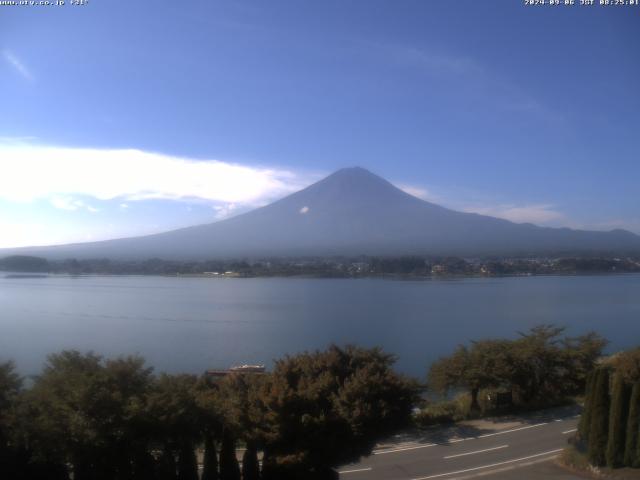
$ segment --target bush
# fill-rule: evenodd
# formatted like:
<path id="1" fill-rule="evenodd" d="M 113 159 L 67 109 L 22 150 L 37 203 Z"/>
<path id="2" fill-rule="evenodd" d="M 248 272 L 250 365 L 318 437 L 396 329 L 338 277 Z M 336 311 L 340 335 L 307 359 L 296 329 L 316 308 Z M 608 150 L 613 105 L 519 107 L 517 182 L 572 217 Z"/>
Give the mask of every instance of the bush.
<path id="1" fill-rule="evenodd" d="M 416 414 L 414 416 L 414 421 L 417 427 L 425 427 L 433 425 L 451 423 L 463 420 L 470 418 L 471 397 L 467 393 L 456 396 L 453 400 L 429 403 Z"/>
<path id="2" fill-rule="evenodd" d="M 562 464 L 575 469 L 584 471 L 590 469 L 590 465 L 588 460 L 585 454 L 581 452 L 574 446 L 569 446 L 563 450 L 560 457 L 560 461 Z"/>

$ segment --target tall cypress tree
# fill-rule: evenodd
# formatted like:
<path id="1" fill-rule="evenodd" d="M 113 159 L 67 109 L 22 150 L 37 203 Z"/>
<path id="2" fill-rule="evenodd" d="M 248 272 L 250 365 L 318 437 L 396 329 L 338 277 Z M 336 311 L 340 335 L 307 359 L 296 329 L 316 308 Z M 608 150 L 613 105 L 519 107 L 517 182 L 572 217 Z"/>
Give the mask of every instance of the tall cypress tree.
<path id="1" fill-rule="evenodd" d="M 633 386 L 631 394 L 629 409 L 629 414 L 627 419 L 626 440 L 623 462 L 625 466 L 636 467 L 640 467 L 640 459 L 638 453 L 640 449 L 639 439 L 640 435 L 640 382 L 636 382 Z"/>
<path id="2" fill-rule="evenodd" d="M 638 439 L 638 440 L 636 448 L 635 462 L 633 464 L 636 468 L 640 467 L 640 433 Z"/>
<path id="3" fill-rule="evenodd" d="M 587 376 L 584 400 L 584 405 L 578 428 L 578 435 L 580 440 L 584 442 L 588 442 L 588 437 L 590 426 L 590 421 L 592 409 L 592 404 L 594 396 L 593 393 L 593 386 L 597 372 L 597 370 L 593 370 Z"/>
<path id="4" fill-rule="evenodd" d="M 242 469 L 242 476 L 243 480 L 259 480 L 260 476 L 258 459 L 257 454 L 257 450 L 253 442 L 248 442 L 247 447 L 243 456 Z"/>
<path id="5" fill-rule="evenodd" d="M 235 440 L 229 430 L 225 429 L 223 433 L 223 436 L 220 455 L 220 480 L 240 480 L 241 476 L 239 465 L 236 455 L 235 444 Z"/>
<path id="6" fill-rule="evenodd" d="M 155 470 L 156 464 L 154 457 L 149 452 L 146 448 L 136 448 L 133 454 L 133 479 L 138 480 L 156 480 Z"/>
<path id="7" fill-rule="evenodd" d="M 179 453 L 178 460 L 178 480 L 198 480 L 197 460 L 194 448 L 192 442 L 186 441 L 182 443 Z"/>
<path id="8" fill-rule="evenodd" d="M 205 443 L 204 460 L 203 471 L 201 480 L 219 480 L 218 469 L 218 463 L 214 441 L 210 434 L 205 437 Z"/>
<path id="9" fill-rule="evenodd" d="M 621 373 L 616 373 L 614 377 L 609 420 L 608 441 L 606 455 L 606 460 L 609 467 L 614 468 L 622 466 L 625 452 L 625 441 L 630 391 Z"/>
<path id="10" fill-rule="evenodd" d="M 158 480 L 177 480 L 176 469 L 176 464 L 174 454 L 170 447 L 165 447 L 159 459 L 158 463 L 157 476 Z"/>
<path id="11" fill-rule="evenodd" d="M 600 367 L 593 388 L 593 399 L 588 440 L 588 459 L 593 465 L 602 466 L 606 463 L 606 458 L 608 427 L 610 398 L 609 397 L 609 369 Z"/>
<path id="12" fill-rule="evenodd" d="M 263 451 L 263 455 L 261 472 L 261 476 L 262 480 L 277 480 L 277 474 L 275 470 L 275 460 L 273 456 L 269 452 L 268 447 L 265 447 Z"/>

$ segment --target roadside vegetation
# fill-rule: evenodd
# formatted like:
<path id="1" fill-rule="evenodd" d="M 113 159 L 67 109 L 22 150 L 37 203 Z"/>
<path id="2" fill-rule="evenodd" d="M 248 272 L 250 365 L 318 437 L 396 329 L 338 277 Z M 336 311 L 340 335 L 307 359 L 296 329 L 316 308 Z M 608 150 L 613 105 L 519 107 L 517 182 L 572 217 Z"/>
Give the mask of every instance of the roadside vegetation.
<path id="1" fill-rule="evenodd" d="M 203 480 L 306 479 L 337 478 L 332 468 L 369 454 L 376 442 L 409 424 L 413 405 L 418 401 L 419 389 L 415 382 L 392 371 L 394 357 L 376 349 L 332 346 L 325 351 L 288 356 L 277 361 L 272 372 L 264 375 L 231 374 L 217 381 L 206 376 L 154 374 L 141 357 L 105 359 L 97 355 L 66 351 L 50 356 L 39 375 L 26 387 L 11 363 L 0 364 L 0 477 L 15 480 L 87 480 L 198 480 L 197 454 L 201 452 L 204 469 L 201 473 Z M 236 447 L 241 444 L 245 449 L 241 464 L 236 455 Z"/>
<path id="2" fill-rule="evenodd" d="M 155 374 L 140 356 L 106 359 L 92 353 L 65 351 L 49 356 L 38 377 L 21 379 L 11 362 L 0 364 L 0 474 L 2 478 L 38 480 L 252 480 L 337 479 L 335 468 L 369 455 L 378 442 L 401 430 L 495 414 L 522 412 L 576 401 L 586 390 L 584 413 L 572 448 L 565 453 L 565 461 L 580 469 L 586 466 L 640 467 L 640 349 L 604 358 L 602 353 L 607 341 L 595 333 L 574 337 L 566 336 L 562 328 L 543 324 L 519 335 L 516 339 L 485 339 L 462 345 L 430 366 L 427 386 L 393 371 L 394 357 L 378 349 L 332 346 L 325 350 L 286 356 L 276 361 L 272 371 L 264 374 L 231 373 L 223 378 L 182 374 Z"/>
<path id="3" fill-rule="evenodd" d="M 423 426 L 439 423 L 444 423 L 494 414 L 537 409 L 573 402 L 584 390 L 587 378 L 601 356 L 607 341 L 597 334 L 592 332 L 582 336 L 574 337 L 563 336 L 564 329 L 550 325 L 541 325 L 521 334 L 515 339 L 493 339 L 474 341 L 467 345 L 461 345 L 451 355 L 441 358 L 432 364 L 428 374 L 429 391 L 440 395 L 442 401 L 430 401 L 416 417 L 418 425 Z"/>
<path id="4" fill-rule="evenodd" d="M 615 469 L 624 467 L 636 469 L 640 468 L 640 347 L 610 357 L 589 374 L 586 389 L 584 410 L 580 420 L 577 433 L 572 442 L 573 446 L 568 449 L 564 459 L 565 463 L 576 468 L 589 469 L 604 467 Z"/>

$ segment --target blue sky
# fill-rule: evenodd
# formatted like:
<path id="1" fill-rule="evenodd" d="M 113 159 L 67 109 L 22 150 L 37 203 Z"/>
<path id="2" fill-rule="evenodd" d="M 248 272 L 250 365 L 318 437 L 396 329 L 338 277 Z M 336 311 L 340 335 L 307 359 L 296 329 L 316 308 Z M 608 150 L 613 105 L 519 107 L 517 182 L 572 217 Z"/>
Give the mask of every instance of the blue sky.
<path id="1" fill-rule="evenodd" d="M 640 83 L 640 7 L 528 7 L 517 1 L 276 1 L 211 1 L 171 2 L 91 0 L 84 6 L 0 6 L 0 246 L 60 243 L 142 234 L 219 219 L 259 206 L 304 186 L 341 167 L 361 165 L 424 198 L 450 207 L 545 225 L 600 229 L 625 228 L 640 233 Z"/>

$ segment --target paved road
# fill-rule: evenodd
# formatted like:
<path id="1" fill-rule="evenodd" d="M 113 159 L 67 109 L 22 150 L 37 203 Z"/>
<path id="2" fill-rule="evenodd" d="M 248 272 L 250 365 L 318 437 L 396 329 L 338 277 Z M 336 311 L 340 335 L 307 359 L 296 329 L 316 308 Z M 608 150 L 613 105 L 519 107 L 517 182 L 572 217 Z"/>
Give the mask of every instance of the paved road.
<path id="1" fill-rule="evenodd" d="M 468 436 L 448 438 L 431 437 L 425 440 L 400 443 L 375 450 L 372 455 L 364 459 L 359 463 L 345 466 L 340 469 L 340 479 L 345 480 L 429 480 L 434 479 L 449 480 L 487 475 L 491 472 L 502 476 L 498 478 L 530 478 L 519 474 L 534 467 L 528 467 L 554 458 L 567 445 L 567 439 L 575 430 L 577 422 L 575 411 L 564 411 L 560 410 L 543 416 L 529 418 L 525 423 L 505 429 L 484 433 L 480 430 Z M 569 475 L 561 478 L 574 478 Z"/>

